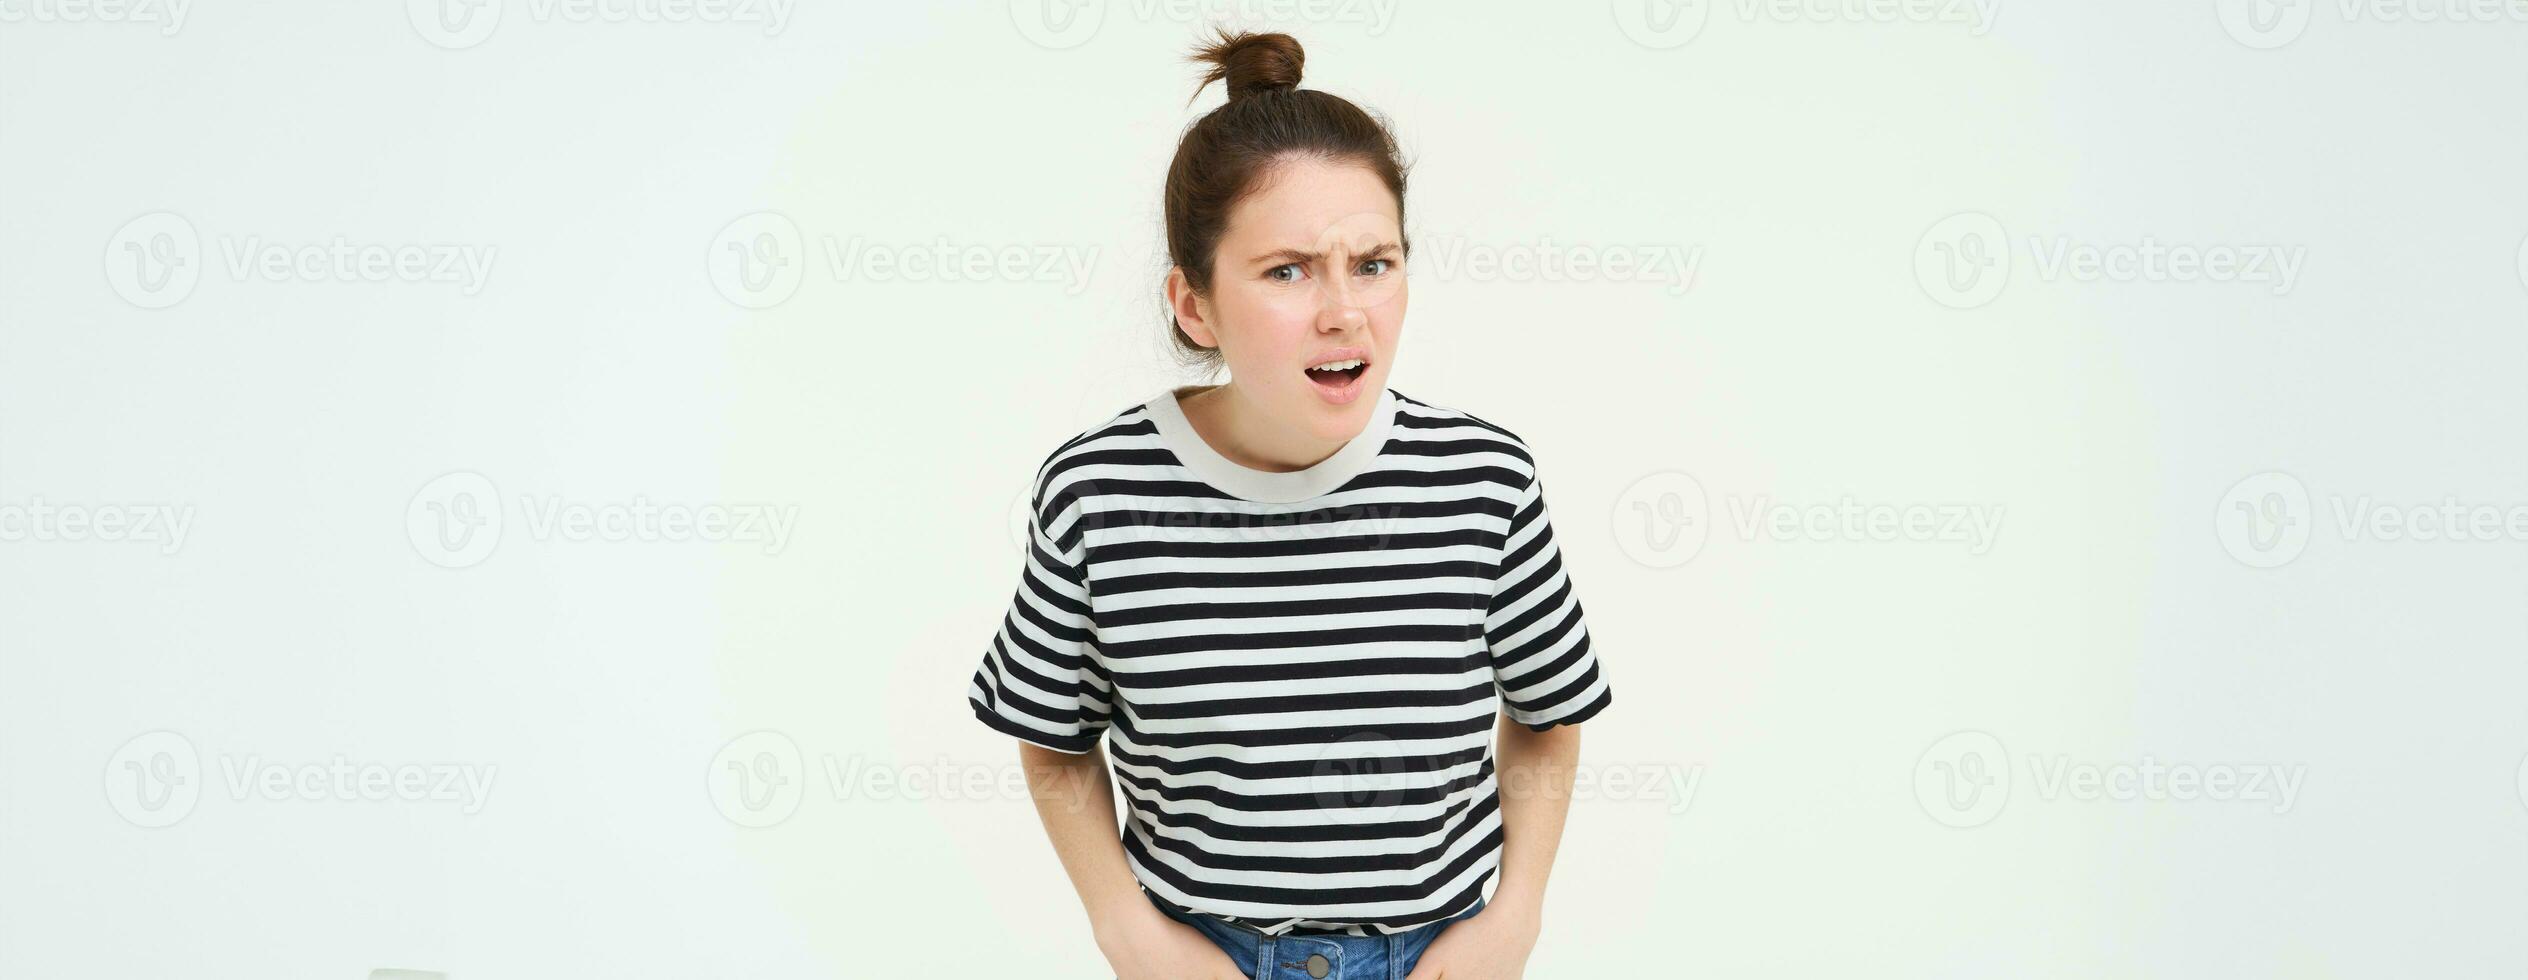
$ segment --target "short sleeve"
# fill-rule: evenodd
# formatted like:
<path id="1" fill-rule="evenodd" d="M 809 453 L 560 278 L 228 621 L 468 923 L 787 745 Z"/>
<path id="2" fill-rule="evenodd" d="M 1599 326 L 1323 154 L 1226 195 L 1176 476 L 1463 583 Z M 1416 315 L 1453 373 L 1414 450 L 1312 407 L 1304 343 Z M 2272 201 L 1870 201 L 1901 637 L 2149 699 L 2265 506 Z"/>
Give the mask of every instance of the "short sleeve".
<path id="1" fill-rule="evenodd" d="M 1611 704 L 1611 690 L 1592 651 L 1582 609 L 1555 542 L 1539 480 L 1532 472 L 1511 517 L 1484 626 L 1496 683 L 1511 719 L 1538 731 L 1587 720 Z"/>
<path id="2" fill-rule="evenodd" d="M 1048 502 L 1044 476 L 1041 472 L 1029 506 L 1027 555 L 1013 599 L 969 686 L 969 702 L 977 718 L 990 727 L 1034 744 L 1072 754 L 1086 753 L 1096 745 L 1110 722 L 1112 682 L 1093 655 L 1093 628 L 1078 519 L 1082 505 L 1075 495 L 1057 494 Z"/>

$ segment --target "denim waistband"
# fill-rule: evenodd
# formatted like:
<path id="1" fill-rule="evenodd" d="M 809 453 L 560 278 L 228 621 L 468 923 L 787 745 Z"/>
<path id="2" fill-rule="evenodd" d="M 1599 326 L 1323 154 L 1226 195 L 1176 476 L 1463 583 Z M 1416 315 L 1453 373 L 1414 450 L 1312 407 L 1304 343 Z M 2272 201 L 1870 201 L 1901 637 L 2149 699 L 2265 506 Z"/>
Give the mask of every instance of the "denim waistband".
<path id="1" fill-rule="evenodd" d="M 1378 937 L 1382 935 L 1377 929 L 1362 925 L 1357 933 L 1348 929 L 1295 926 L 1278 933 L 1269 933 L 1245 922 L 1174 905 L 1144 886 L 1141 890 L 1152 904 L 1166 914 L 1179 919 L 1202 918 L 1260 938 L 1277 938 Z M 1485 902 L 1479 897 L 1470 906 L 1441 915 L 1431 922 L 1413 928 L 1423 929 L 1460 918 L 1482 907 Z"/>

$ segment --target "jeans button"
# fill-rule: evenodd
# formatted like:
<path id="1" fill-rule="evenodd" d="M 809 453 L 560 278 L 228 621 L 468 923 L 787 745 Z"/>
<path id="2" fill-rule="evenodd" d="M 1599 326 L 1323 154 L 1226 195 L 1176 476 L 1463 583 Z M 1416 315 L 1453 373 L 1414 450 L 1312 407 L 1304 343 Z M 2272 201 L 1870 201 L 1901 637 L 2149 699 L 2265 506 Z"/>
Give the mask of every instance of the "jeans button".
<path id="1" fill-rule="evenodd" d="M 1310 977 L 1319 980 L 1327 976 L 1331 968 L 1331 962 L 1322 954 L 1311 954 L 1304 963 L 1306 971 Z"/>

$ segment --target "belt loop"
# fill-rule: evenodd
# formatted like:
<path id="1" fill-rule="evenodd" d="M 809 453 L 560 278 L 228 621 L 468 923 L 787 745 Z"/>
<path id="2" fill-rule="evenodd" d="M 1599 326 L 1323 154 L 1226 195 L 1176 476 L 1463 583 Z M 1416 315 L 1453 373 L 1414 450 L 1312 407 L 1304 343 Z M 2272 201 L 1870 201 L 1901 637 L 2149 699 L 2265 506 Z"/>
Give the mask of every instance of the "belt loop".
<path id="1" fill-rule="evenodd" d="M 1260 939 L 1258 957 L 1257 978 L 1267 978 L 1274 976 L 1278 970 L 1275 951 L 1276 937 L 1264 934 Z"/>

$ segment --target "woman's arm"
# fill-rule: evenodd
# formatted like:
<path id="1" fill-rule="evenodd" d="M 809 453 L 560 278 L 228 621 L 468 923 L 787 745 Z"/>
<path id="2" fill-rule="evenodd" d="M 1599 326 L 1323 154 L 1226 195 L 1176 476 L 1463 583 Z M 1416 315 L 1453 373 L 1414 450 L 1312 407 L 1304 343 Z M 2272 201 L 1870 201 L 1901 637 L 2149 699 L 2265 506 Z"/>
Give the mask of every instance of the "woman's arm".
<path id="1" fill-rule="evenodd" d="M 1546 887 L 1566 821 L 1580 747 L 1580 725 L 1561 725 L 1538 733 L 1504 715 L 1501 719 L 1498 751 L 1504 843 L 1501 873 L 1494 896 L 1483 915 L 1503 906 L 1529 922 L 1540 924 Z"/>
<path id="2" fill-rule="evenodd" d="M 1544 894 L 1568 811 L 1580 741 L 1579 725 L 1559 725 L 1539 733 L 1502 715 L 1499 721 L 1497 776 L 1504 843 L 1501 868 L 1493 897 L 1482 911 L 1441 931 L 1407 980 L 1516 980 L 1541 931 Z"/>
<path id="3" fill-rule="evenodd" d="M 1036 807 L 1046 832 L 1090 919 L 1097 944 L 1121 980 L 1243 979 L 1232 960 L 1198 931 L 1163 914 L 1143 894 L 1126 861 L 1119 837 L 1114 797 L 1102 748 L 1075 755 L 1021 742 L 1020 756 Z"/>

